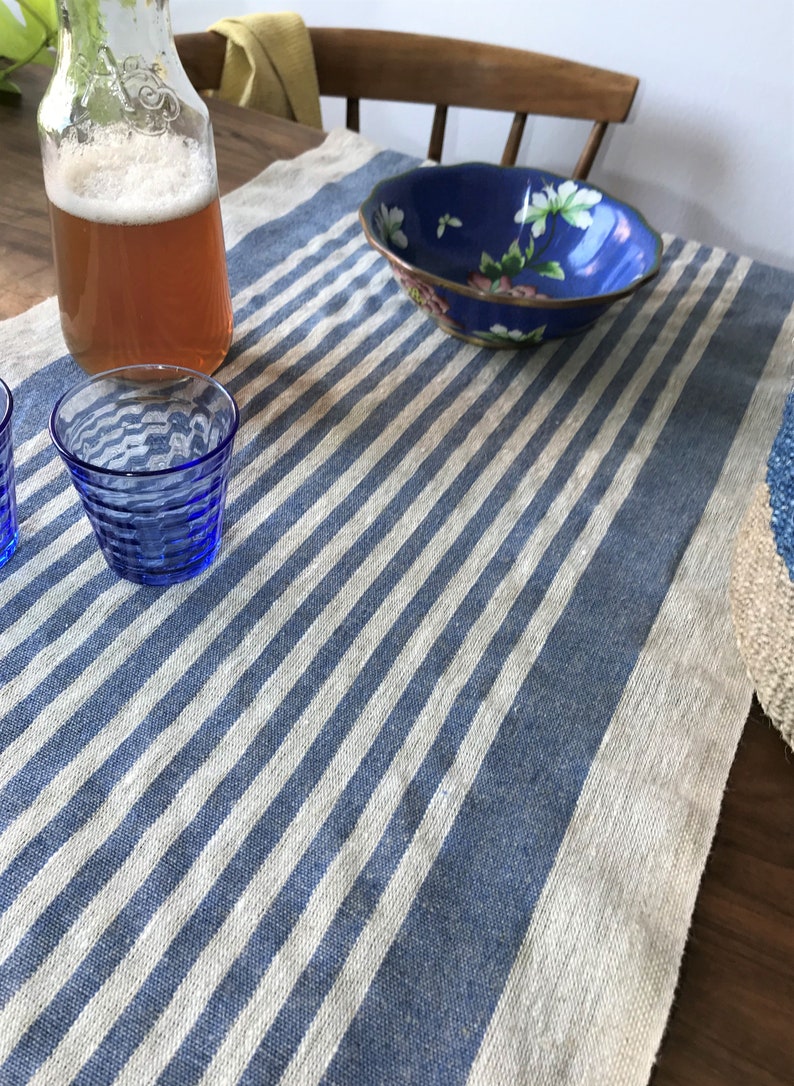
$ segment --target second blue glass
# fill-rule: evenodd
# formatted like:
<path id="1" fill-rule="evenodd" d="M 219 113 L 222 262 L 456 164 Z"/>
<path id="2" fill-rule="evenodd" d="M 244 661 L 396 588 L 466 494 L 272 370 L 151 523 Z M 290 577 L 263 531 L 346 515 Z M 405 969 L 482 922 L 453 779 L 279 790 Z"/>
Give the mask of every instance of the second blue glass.
<path id="1" fill-rule="evenodd" d="M 143 365 L 114 370 L 85 380 L 66 393 L 55 406 L 50 419 L 50 435 L 70 474 L 109 566 L 122 578 L 146 584 L 167 585 L 193 577 L 210 565 L 220 547 L 223 513 L 232 448 L 240 416 L 232 395 L 216 381 L 190 370 L 158 365 Z"/>
<path id="2" fill-rule="evenodd" d="M 0 568 L 12 557 L 16 549 L 18 538 L 18 528 L 12 438 L 12 426 L 13 398 L 9 388 L 0 379 Z"/>

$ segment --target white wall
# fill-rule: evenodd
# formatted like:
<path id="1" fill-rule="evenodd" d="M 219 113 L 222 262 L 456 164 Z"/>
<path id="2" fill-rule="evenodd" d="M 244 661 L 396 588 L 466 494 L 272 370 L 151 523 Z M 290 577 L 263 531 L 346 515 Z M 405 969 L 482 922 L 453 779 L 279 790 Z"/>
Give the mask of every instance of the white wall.
<path id="1" fill-rule="evenodd" d="M 642 83 L 628 125 L 612 127 L 591 175 L 593 182 L 640 208 L 658 229 L 726 248 L 794 270 L 794 0 L 579 0 L 494 2 L 490 0 L 301 0 L 296 5 L 262 0 L 170 0 L 174 31 L 201 30 L 223 15 L 290 8 L 299 11 L 308 25 L 380 27 L 477 39 L 550 53 L 638 75 Z M 423 155 L 429 138 L 429 107 L 362 105 L 362 132 L 379 144 Z M 497 159 L 510 121 L 500 115 L 451 111 L 443 161 Z M 519 162 L 565 172 L 572 168 L 585 131 L 577 122 L 540 120 L 526 131 Z M 344 124 L 340 103 L 322 103 L 325 127 Z"/>

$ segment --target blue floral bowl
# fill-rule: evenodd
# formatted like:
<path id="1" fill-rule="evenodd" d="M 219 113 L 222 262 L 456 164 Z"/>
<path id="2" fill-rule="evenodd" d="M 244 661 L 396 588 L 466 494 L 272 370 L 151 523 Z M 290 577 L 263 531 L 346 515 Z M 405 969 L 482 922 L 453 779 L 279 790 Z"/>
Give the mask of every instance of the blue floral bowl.
<path id="1" fill-rule="evenodd" d="M 369 243 L 389 261 L 397 279 L 409 298 L 449 333 L 476 344 L 492 347 L 527 346 L 578 332 L 592 324 L 612 303 L 632 293 L 658 273 L 663 241 L 639 212 L 595 187 L 536 169 L 469 163 L 460 165 L 419 167 L 380 182 L 360 207 L 359 218 Z"/>

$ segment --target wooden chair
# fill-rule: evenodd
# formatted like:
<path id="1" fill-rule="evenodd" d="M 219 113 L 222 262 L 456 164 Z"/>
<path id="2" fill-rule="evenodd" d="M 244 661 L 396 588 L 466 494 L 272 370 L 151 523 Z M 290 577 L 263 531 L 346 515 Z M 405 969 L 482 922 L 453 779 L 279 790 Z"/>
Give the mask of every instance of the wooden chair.
<path id="1" fill-rule="evenodd" d="M 431 104 L 436 106 L 427 157 L 440 162 L 449 106 L 512 112 L 514 116 L 501 159 L 503 165 L 514 165 L 528 114 L 589 120 L 594 123 L 572 175 L 576 179 L 586 179 L 610 122 L 625 122 L 640 82 L 636 77 L 520 49 L 417 34 L 363 29 L 309 28 L 321 96 L 347 98 L 347 128 L 360 131 L 360 100 L 365 99 Z M 219 88 L 225 53 L 225 40 L 220 34 L 209 32 L 176 35 L 177 48 L 188 76 L 199 91 Z"/>

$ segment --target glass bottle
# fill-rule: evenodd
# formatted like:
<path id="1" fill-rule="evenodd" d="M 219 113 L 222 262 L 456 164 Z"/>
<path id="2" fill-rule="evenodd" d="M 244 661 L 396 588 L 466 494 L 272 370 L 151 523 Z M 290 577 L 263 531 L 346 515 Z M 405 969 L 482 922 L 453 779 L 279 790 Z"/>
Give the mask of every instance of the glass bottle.
<path id="1" fill-rule="evenodd" d="M 86 372 L 95 373 L 134 363 L 166 363 L 211 373 L 222 363 L 231 342 L 232 314 L 219 202 L 213 137 L 207 108 L 187 78 L 176 51 L 167 0 L 58 0 L 60 31 L 56 65 L 38 115 L 45 185 L 48 199 L 62 329 L 69 350 Z"/>

